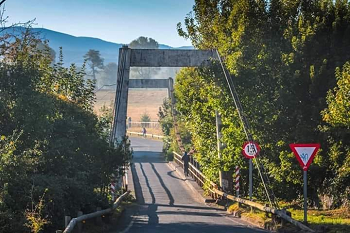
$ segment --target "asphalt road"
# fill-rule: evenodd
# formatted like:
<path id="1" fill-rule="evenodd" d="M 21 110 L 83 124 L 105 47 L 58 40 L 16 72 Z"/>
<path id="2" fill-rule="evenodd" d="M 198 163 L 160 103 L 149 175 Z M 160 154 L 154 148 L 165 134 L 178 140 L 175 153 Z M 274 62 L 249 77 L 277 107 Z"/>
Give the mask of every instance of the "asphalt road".
<path id="1" fill-rule="evenodd" d="M 161 232 L 172 233 L 186 232 L 221 233 L 228 232 L 233 233 L 264 232 L 258 229 L 249 228 L 245 223 L 240 220 L 227 216 L 226 212 L 222 210 L 209 207 L 203 203 L 199 203 L 194 197 L 190 190 L 182 179 L 177 176 L 176 172 L 171 170 L 163 160 L 161 154 L 162 146 L 162 142 L 149 140 L 142 138 L 131 138 L 131 142 L 134 152 L 132 171 L 134 184 L 138 206 L 127 210 L 122 217 L 118 228 L 113 232 L 134 233 L 140 232 L 147 233 L 154 233 Z"/>

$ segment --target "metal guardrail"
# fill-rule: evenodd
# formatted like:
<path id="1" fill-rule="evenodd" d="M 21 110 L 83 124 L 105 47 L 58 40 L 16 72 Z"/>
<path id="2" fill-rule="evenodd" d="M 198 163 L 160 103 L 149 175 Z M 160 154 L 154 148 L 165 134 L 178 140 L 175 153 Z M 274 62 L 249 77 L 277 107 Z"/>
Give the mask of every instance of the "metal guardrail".
<path id="1" fill-rule="evenodd" d="M 245 199 L 236 197 L 232 195 L 226 193 L 220 190 L 218 186 L 207 178 L 199 169 L 198 163 L 192 159 L 196 165 L 190 162 L 189 165 L 189 173 L 199 186 L 202 187 L 206 184 L 209 185 L 209 190 L 213 198 L 218 199 L 218 197 L 224 197 L 230 200 L 238 202 L 247 205 L 265 212 L 274 214 L 287 221 L 293 224 L 303 230 L 311 232 L 315 232 L 315 231 L 306 226 L 287 215 L 286 211 L 273 208 Z M 174 160 L 177 164 L 183 168 L 183 163 L 181 159 L 182 156 L 175 152 L 173 152 L 174 156 Z"/>
<path id="2" fill-rule="evenodd" d="M 125 197 L 129 195 L 130 191 L 127 191 L 118 198 L 114 203 L 112 207 L 104 210 L 98 211 L 88 214 L 83 215 L 76 218 L 74 218 L 71 220 L 66 228 L 63 233 L 68 233 L 72 232 L 74 228 L 77 223 L 88 219 L 99 217 L 106 214 L 110 213 L 117 208 L 124 199 Z"/>
<path id="3" fill-rule="evenodd" d="M 131 135 L 136 135 L 142 137 L 151 138 L 162 139 L 165 137 L 163 136 L 152 134 L 146 134 L 144 135 L 143 133 L 133 132 L 127 131 L 127 135 L 128 133 L 131 137 Z"/>

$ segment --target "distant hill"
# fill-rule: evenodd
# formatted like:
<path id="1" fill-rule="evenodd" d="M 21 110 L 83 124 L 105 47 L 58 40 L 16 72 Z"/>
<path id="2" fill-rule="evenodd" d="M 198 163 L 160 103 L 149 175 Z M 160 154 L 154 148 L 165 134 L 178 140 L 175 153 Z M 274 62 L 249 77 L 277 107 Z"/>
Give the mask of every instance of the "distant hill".
<path id="1" fill-rule="evenodd" d="M 117 64 L 119 48 L 124 45 L 121 43 L 115 43 L 102 40 L 98 38 L 86 37 L 78 37 L 63 33 L 43 28 L 33 28 L 32 31 L 39 34 L 39 38 L 45 39 L 49 41 L 49 46 L 56 51 L 57 56 L 61 46 L 63 49 L 64 62 L 67 66 L 72 63 L 76 63 L 79 67 L 83 62 L 83 57 L 89 49 L 94 49 L 100 51 L 101 55 L 104 59 L 104 63 L 107 64 L 111 62 L 116 62 Z M 159 47 L 161 49 L 172 49 L 173 47 L 164 44 L 160 44 Z M 182 46 L 177 49 L 193 49 L 193 46 Z M 17 34 L 24 28 L 16 28 Z"/>

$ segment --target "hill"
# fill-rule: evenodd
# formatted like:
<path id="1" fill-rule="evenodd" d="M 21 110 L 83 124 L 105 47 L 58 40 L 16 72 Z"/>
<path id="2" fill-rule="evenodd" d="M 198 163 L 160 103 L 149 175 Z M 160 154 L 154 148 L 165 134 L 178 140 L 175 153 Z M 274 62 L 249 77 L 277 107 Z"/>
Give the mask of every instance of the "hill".
<path id="1" fill-rule="evenodd" d="M 104 63 L 107 64 L 111 62 L 117 62 L 119 49 L 124 44 L 109 42 L 98 38 L 88 37 L 78 37 L 63 33 L 43 28 L 32 28 L 31 30 L 35 33 L 37 33 L 41 39 L 49 40 L 49 46 L 54 50 L 58 56 L 59 47 L 63 48 L 64 61 L 67 66 L 71 63 L 76 63 L 79 67 L 83 62 L 83 57 L 89 49 L 94 49 L 100 51 L 101 55 L 104 59 Z M 159 44 L 159 49 L 172 49 L 173 47 L 163 44 Z M 17 27 L 15 31 L 19 34 L 24 28 Z M 178 49 L 190 49 L 194 47 L 188 46 L 183 46 Z"/>

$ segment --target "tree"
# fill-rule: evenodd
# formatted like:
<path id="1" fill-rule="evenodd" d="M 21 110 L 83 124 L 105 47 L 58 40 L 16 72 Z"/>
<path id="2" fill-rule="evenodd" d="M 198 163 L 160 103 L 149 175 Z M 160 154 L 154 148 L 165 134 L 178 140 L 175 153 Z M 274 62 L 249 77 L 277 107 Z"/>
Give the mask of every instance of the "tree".
<path id="1" fill-rule="evenodd" d="M 334 89 L 329 91 L 327 97 L 328 108 L 322 112 L 324 121 L 330 124 L 334 127 L 344 127 L 350 130 L 350 62 L 346 62 L 343 67 L 343 69 L 337 68 L 336 71 L 337 85 Z"/>
<path id="2" fill-rule="evenodd" d="M 331 192 L 335 192 L 339 193 L 330 205 L 340 205 L 350 199 L 350 139 L 350 70 L 350 62 L 348 61 L 343 65 L 342 70 L 339 66 L 336 70 L 335 74 L 337 81 L 337 85 L 333 90 L 329 90 L 327 97 L 327 108 L 322 111 L 323 120 L 327 123 L 320 128 L 327 136 L 327 143 L 329 148 L 329 155 L 327 161 L 328 164 L 327 169 L 330 176 L 328 176 L 324 183 L 326 184 L 324 190 L 329 196 L 333 196 Z"/>
<path id="3" fill-rule="evenodd" d="M 101 58 L 100 52 L 96 50 L 90 49 L 86 54 L 84 57 L 88 62 L 88 64 L 90 67 L 92 71 L 93 80 L 94 80 L 96 84 L 96 74 L 98 70 L 96 69 L 103 69 L 103 62 L 104 60 L 105 59 Z"/>
<path id="4" fill-rule="evenodd" d="M 26 232 L 31 228 L 38 231 L 41 226 L 45 232 L 52 232 L 61 226 L 61 216 L 72 215 L 78 210 L 89 212 L 96 210 L 96 205 L 106 209 L 109 205 L 108 189 L 111 173 L 122 175 L 123 171 L 122 167 L 128 164 L 131 154 L 128 143 L 124 142 L 119 144 L 115 147 L 107 141 L 106 127 L 110 126 L 110 117 L 105 117 L 99 120 L 92 110 L 94 99 L 94 83 L 90 80 L 84 80 L 85 69 L 79 69 L 73 64 L 68 68 L 63 67 L 63 58 L 61 50 L 59 62 L 52 64 L 49 49 L 41 50 L 38 46 L 40 40 L 33 35 L 27 33 L 21 38 L 11 41 L 7 48 L 1 48 L 10 52 L 1 54 L 4 59 L 0 61 L 0 186 L 0 218 L 1 232 Z M 37 206 L 41 208 L 28 211 L 29 206 Z"/>
<path id="5" fill-rule="evenodd" d="M 144 112 L 141 116 L 140 121 L 142 122 L 141 125 L 143 127 L 149 127 L 149 123 L 147 122 L 150 122 L 151 121 L 150 116 L 146 113 L 148 112 Z M 147 123 L 145 123 L 146 121 Z"/>
<path id="6" fill-rule="evenodd" d="M 195 1 L 194 11 L 185 18 L 185 29 L 178 23 L 179 35 L 189 38 L 195 47 L 201 49 L 217 49 L 231 74 L 254 136 L 264 148 L 260 158 L 273 182 L 273 187 L 278 196 L 286 200 L 297 199 L 301 192 L 300 169 L 288 147 L 288 143 L 297 142 L 316 141 L 321 143 L 322 148 L 309 170 L 309 180 L 315 185 L 309 189 L 311 203 L 318 206 L 320 194 L 331 195 L 330 199 L 344 200 L 340 195 L 349 184 L 347 180 L 341 188 L 325 192 L 325 187 L 332 187 L 328 181 L 333 179 L 331 172 L 332 163 L 327 159 L 337 151 L 329 141 L 328 132 L 321 130 L 319 126 L 324 124 L 320 112 L 327 107 L 327 91 L 335 87 L 336 81 L 334 70 L 350 59 L 347 49 L 350 45 L 350 7 L 347 1 L 283 1 L 279 0 L 265 1 L 254 1 L 246 0 L 228 1 L 224 0 L 206 1 Z M 218 162 L 210 159 L 215 148 L 215 140 L 207 135 L 213 134 L 213 113 L 215 107 L 223 111 L 222 121 L 228 121 L 223 130 L 224 138 L 226 133 L 231 136 L 226 137 L 229 151 L 223 150 L 223 157 L 238 153 L 244 138 L 240 136 L 240 126 L 229 122 L 239 122 L 234 112 L 229 111 L 230 106 L 234 106 L 224 81 L 221 80 L 222 75 L 214 63 L 209 69 L 187 70 L 180 74 L 175 92 L 178 98 L 177 108 L 191 131 L 193 143 L 197 149 L 200 162 L 208 169 L 208 173 L 215 174 Z M 333 116 L 329 114 L 324 116 L 335 117 L 343 123 L 347 121 L 346 103 L 342 112 L 339 107 Z M 225 169 L 231 169 L 234 164 L 228 159 L 223 162 Z M 336 139 L 343 143 L 349 140 L 346 133 Z M 203 129 L 206 134 L 198 132 L 199 127 Z M 334 109 L 329 102 L 329 110 Z M 345 202 L 340 200 L 335 206 Z M 344 161 L 344 156 L 339 159 Z"/>
<path id="7" fill-rule="evenodd" d="M 129 44 L 129 48 L 136 49 L 158 49 L 159 45 L 158 42 L 151 38 L 140 36 L 140 37 L 134 40 Z"/>
<path id="8" fill-rule="evenodd" d="M 129 48 L 134 49 L 156 49 L 160 48 L 158 42 L 151 38 L 141 36 L 141 37 L 138 38 L 129 43 Z M 131 70 L 131 76 L 138 78 L 145 79 L 149 79 L 153 76 L 157 74 L 159 70 L 159 68 L 144 67 L 136 67 L 132 69 Z"/>
<path id="9" fill-rule="evenodd" d="M 103 85 L 110 86 L 114 85 L 116 84 L 117 76 L 118 66 L 116 63 L 112 62 L 110 63 L 109 63 L 103 68 L 103 72 L 100 85 L 102 87 Z"/>

